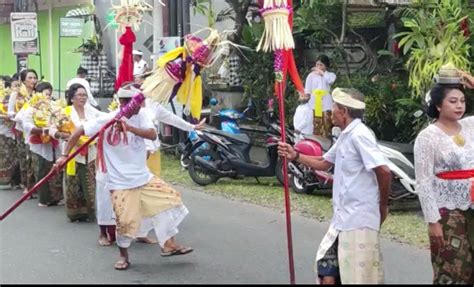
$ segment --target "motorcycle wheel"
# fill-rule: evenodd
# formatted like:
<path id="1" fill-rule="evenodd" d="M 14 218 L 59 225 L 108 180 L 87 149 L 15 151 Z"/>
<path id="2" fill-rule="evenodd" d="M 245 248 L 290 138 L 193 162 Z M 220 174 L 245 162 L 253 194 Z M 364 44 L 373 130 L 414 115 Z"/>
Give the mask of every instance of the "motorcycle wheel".
<path id="1" fill-rule="evenodd" d="M 191 161 L 189 157 L 185 158 L 184 154 L 181 154 L 180 159 L 180 163 L 182 167 L 182 168 L 187 169 L 188 169 L 190 161 Z"/>
<path id="2" fill-rule="evenodd" d="M 277 180 L 281 183 L 279 184 L 284 185 L 283 167 L 283 161 L 280 156 L 276 164 L 276 168 L 275 173 Z"/>
<path id="3" fill-rule="evenodd" d="M 218 176 L 214 175 L 208 173 L 197 164 L 194 160 L 195 156 L 207 157 L 211 160 L 214 161 L 218 160 L 218 155 L 214 151 L 207 149 L 201 150 L 191 156 L 189 163 L 188 170 L 190 176 L 193 181 L 199 185 L 203 186 L 208 185 L 214 183 L 218 180 Z"/>
<path id="4" fill-rule="evenodd" d="M 290 181 L 291 187 L 295 193 L 302 194 L 311 194 L 314 189 L 314 187 L 307 187 L 302 180 L 297 177 L 292 175 L 290 178 Z"/>

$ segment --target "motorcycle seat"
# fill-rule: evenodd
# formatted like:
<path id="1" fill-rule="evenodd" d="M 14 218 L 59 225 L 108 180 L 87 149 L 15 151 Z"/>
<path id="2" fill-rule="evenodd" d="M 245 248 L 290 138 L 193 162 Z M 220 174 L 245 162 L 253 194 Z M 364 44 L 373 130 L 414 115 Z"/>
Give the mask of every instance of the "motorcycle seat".
<path id="1" fill-rule="evenodd" d="M 251 140 L 247 134 L 235 134 L 229 133 L 219 130 L 213 130 L 209 132 L 228 138 L 232 141 L 235 141 L 240 142 L 246 144 L 250 144 L 251 142 Z"/>
<path id="2" fill-rule="evenodd" d="M 398 151 L 403 154 L 413 154 L 414 152 L 414 146 L 410 144 L 406 144 L 393 142 L 383 141 L 378 141 L 378 144 L 382 145 L 387 147 Z"/>
<path id="3" fill-rule="evenodd" d="M 316 135 L 304 135 L 304 138 L 318 142 L 321 146 L 323 150 L 323 151 L 327 151 L 331 148 L 332 144 L 332 141 L 329 139 L 322 136 Z"/>

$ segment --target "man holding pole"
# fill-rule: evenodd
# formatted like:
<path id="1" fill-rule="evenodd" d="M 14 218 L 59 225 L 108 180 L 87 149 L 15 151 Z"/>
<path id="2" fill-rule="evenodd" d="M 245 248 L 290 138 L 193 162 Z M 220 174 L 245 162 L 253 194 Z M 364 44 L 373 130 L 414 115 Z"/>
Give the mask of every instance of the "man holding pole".
<path id="1" fill-rule="evenodd" d="M 160 179 L 152 175 L 146 165 L 146 150 L 145 139 L 155 140 L 157 136 L 153 122 L 138 105 L 132 112 L 132 116 L 128 119 L 118 121 L 115 126 L 105 130 L 99 139 L 98 150 L 99 166 L 104 172 L 105 189 L 111 191 L 111 197 L 117 225 L 117 242 L 120 252 L 120 258 L 113 267 L 118 270 L 125 270 L 130 266 L 128 249 L 133 239 L 137 234 L 144 219 L 151 220 L 161 248 L 161 256 L 183 255 L 192 252 L 192 248 L 179 246 L 174 238 L 178 231 L 178 226 L 187 214 L 188 210 L 183 203 L 180 194 Z M 62 166 L 71 150 L 76 144 L 81 135 L 92 136 L 100 131 L 102 127 L 114 117 L 116 113 L 111 113 L 95 120 L 89 121 L 77 129 L 72 135 L 61 157 L 57 162 L 57 166 Z M 118 95 L 122 105 L 126 105 L 137 91 L 120 89 Z"/>
<path id="2" fill-rule="evenodd" d="M 333 124 L 340 127 L 342 131 L 338 140 L 332 148 L 322 157 L 314 157 L 301 154 L 288 144 L 279 142 L 279 154 L 292 161 L 296 161 L 318 170 L 327 170 L 334 165 L 333 206 L 334 214 L 328 231 L 321 243 L 316 255 L 316 264 L 317 282 L 324 284 L 379 284 L 384 282 L 379 233 L 380 228 L 388 213 L 388 198 L 391 182 L 391 173 L 372 133 L 361 121 L 365 107 L 363 94 L 354 89 L 342 89 L 336 88 L 332 94 L 333 101 L 332 118 Z"/>

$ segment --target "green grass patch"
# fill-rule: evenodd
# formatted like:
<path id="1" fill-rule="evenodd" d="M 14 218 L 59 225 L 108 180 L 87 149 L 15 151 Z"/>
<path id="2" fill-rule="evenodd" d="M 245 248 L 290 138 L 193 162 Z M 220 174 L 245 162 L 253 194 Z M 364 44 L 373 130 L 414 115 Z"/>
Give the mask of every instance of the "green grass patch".
<path id="1" fill-rule="evenodd" d="M 203 187 L 196 184 L 192 181 L 187 171 L 182 169 L 178 161 L 171 156 L 162 153 L 162 176 L 168 182 L 182 185 L 211 194 L 215 194 L 225 197 L 272 208 L 284 212 L 284 195 L 282 187 L 275 178 L 259 178 L 259 184 L 255 178 L 247 178 L 238 180 L 225 178 L 219 179 L 217 183 Z M 382 229 L 382 235 L 386 238 L 413 245 L 424 248 L 428 247 L 427 227 L 420 215 L 418 210 L 401 210 L 399 211 L 391 211 Z M 314 218 L 320 221 L 329 221 L 332 216 L 332 208 L 330 191 L 321 191 L 311 195 L 305 194 L 297 194 L 291 191 L 290 195 L 292 212 L 296 212 L 306 217 Z"/>

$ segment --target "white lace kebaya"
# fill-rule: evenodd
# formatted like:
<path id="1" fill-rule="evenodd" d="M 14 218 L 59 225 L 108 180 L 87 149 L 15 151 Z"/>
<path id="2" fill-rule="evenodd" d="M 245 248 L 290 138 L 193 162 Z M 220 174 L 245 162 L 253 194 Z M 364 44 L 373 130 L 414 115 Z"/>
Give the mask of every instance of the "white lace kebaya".
<path id="1" fill-rule="evenodd" d="M 470 195 L 471 182 L 469 179 L 461 180 L 445 180 L 437 178 L 436 174 L 446 171 L 474 169 L 474 116 L 463 118 L 460 122 L 462 128 L 460 134 L 465 140 L 464 146 L 460 146 L 455 143 L 452 136 L 448 135 L 442 130 L 432 123 L 419 134 L 415 142 L 414 153 L 415 157 L 416 189 L 419 195 L 420 202 L 424 216 L 426 222 L 433 223 L 438 222 L 441 218 L 439 209 L 444 208 L 451 210 L 457 209 L 466 210 L 474 206 L 471 202 Z"/>

